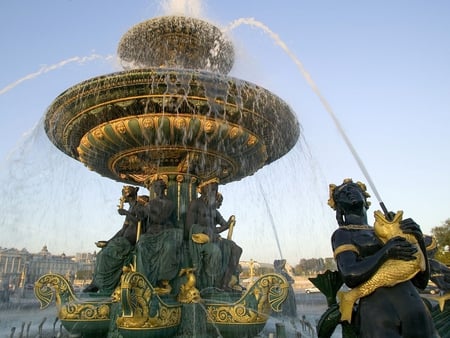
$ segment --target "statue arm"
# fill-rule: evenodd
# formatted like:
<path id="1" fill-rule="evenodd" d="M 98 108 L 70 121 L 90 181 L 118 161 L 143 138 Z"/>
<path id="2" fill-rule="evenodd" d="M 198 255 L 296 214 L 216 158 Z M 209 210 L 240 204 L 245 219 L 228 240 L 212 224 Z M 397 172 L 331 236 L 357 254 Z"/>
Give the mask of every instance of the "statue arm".
<path id="1" fill-rule="evenodd" d="M 348 287 L 353 288 L 363 283 L 369 279 L 379 268 L 385 260 L 383 258 L 379 251 L 374 255 L 365 258 L 360 261 L 358 253 L 347 251 L 339 254 L 336 259 L 337 265 L 345 283 Z"/>
<path id="2" fill-rule="evenodd" d="M 420 249 L 423 253 L 426 268 L 425 271 L 420 271 L 416 274 L 412 280 L 412 282 L 417 288 L 421 289 L 425 289 L 427 285 L 431 275 L 430 266 L 427 253 L 423 239 L 419 241 L 418 241 L 420 248 Z"/>
<path id="3" fill-rule="evenodd" d="M 124 222 L 130 221 L 136 223 L 142 217 L 138 217 L 141 215 L 140 208 L 135 207 L 133 210 L 127 210 L 122 208 L 117 210 L 120 215 L 126 216 L 126 221 Z"/>
<path id="4" fill-rule="evenodd" d="M 378 250 L 372 254 L 367 256 L 362 256 L 357 247 L 352 243 L 352 231 L 338 230 L 333 234 L 332 243 L 337 265 L 345 283 L 348 287 L 353 288 L 361 284 L 366 281 L 375 274 L 382 264 L 388 259 L 412 260 L 416 258 L 412 255 L 418 250 L 403 238 L 397 237 L 390 240 Z"/>
<path id="5" fill-rule="evenodd" d="M 427 285 L 430 278 L 430 266 L 427 253 L 424 237 L 421 230 L 419 225 L 415 221 L 410 218 L 406 218 L 400 222 L 400 226 L 402 230 L 405 234 L 410 234 L 414 236 L 417 241 L 422 252 L 426 263 L 426 271 L 420 271 L 412 280 L 413 284 L 417 287 L 424 290 Z"/>
<path id="6" fill-rule="evenodd" d="M 215 230 L 216 233 L 220 233 L 228 229 L 230 225 L 223 217 L 218 210 L 216 210 L 215 223 L 221 226 L 219 228 L 218 226 Z"/>
<path id="7" fill-rule="evenodd" d="M 146 217 L 143 206 L 135 206 L 132 210 L 118 209 L 119 214 L 122 215 L 126 215 L 126 218 L 124 223 L 122 227 L 110 240 L 115 239 L 113 238 L 123 237 L 129 226 L 137 226 L 138 222 L 141 221 L 141 226 L 145 228 L 145 223 Z"/>
<path id="8" fill-rule="evenodd" d="M 429 259 L 430 267 L 430 274 L 431 272 L 430 278 L 439 288 L 440 289 L 444 291 L 449 291 L 450 289 L 450 268 L 438 261 L 434 259 Z"/>
<path id="9" fill-rule="evenodd" d="M 137 218 L 141 223 L 141 234 L 142 234 L 146 233 L 148 229 L 149 217 L 146 206 L 141 206 L 137 211 Z"/>

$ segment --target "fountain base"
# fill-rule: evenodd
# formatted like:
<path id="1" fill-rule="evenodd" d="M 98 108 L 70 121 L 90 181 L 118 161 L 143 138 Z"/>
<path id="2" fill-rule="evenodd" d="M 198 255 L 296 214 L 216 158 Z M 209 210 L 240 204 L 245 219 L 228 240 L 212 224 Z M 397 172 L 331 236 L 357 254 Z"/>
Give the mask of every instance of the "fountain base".
<path id="1" fill-rule="evenodd" d="M 106 337 L 114 333 L 122 337 L 187 337 L 216 337 L 219 332 L 221 337 L 254 336 L 262 331 L 272 311 L 281 311 L 281 305 L 287 297 L 289 283 L 282 275 L 274 273 L 263 275 L 244 292 L 233 292 L 213 291 L 206 294 L 196 303 L 182 303 L 169 295 L 159 295 L 145 277 L 137 272 L 125 272 L 122 276 L 120 284 L 109 298 L 88 296 L 78 298 L 75 294 L 72 286 L 66 278 L 57 274 L 48 274 L 39 278 L 35 285 L 35 294 L 41 304 L 41 309 L 49 306 L 55 294 L 58 317 L 64 327 L 71 335 L 76 334 L 86 337 Z"/>

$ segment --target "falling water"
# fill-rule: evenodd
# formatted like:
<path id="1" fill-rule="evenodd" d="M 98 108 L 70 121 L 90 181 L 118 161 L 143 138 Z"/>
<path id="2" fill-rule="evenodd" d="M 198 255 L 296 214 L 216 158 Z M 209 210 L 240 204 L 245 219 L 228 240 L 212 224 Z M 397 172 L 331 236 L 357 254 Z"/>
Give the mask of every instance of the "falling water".
<path id="1" fill-rule="evenodd" d="M 178 15 L 194 17 L 199 17 L 197 18 L 203 17 L 203 13 L 202 2 L 201 0 L 164 0 L 166 1 L 161 1 L 160 5 L 165 15 Z"/>
<path id="2" fill-rule="evenodd" d="M 261 191 L 261 194 L 263 198 L 265 205 L 266 208 L 269 215 L 270 221 L 274 234 L 276 242 L 280 257 L 280 259 L 283 259 L 283 256 L 277 230 L 276 229 L 275 223 L 271 210 L 270 206 L 267 200 L 266 195 L 263 189 L 261 182 L 259 182 L 259 187 Z"/>
<path id="3" fill-rule="evenodd" d="M 262 30 L 271 37 L 276 44 L 283 49 L 296 65 L 300 72 L 311 88 L 317 96 L 332 119 L 339 132 L 340 133 L 363 174 L 370 186 L 384 212 L 386 213 L 384 204 L 362 160 L 354 147 L 329 103 L 321 93 L 318 87 L 299 59 L 295 56 L 277 34 L 270 30 L 267 26 L 253 18 L 240 18 L 230 23 L 224 30 L 224 32 L 230 31 L 243 24 L 256 27 Z"/>
<path id="4" fill-rule="evenodd" d="M 81 164 L 71 159 L 59 151 L 55 151 L 54 147 L 45 135 L 42 118 L 29 133 L 24 135 L 14 150 L 10 153 L 5 162 L 0 162 L 0 192 L 2 197 L 0 229 L 9 229 L 14 225 L 14 231 L 6 230 L 8 235 L 1 238 L 0 246 L 10 243 L 36 251 L 49 241 L 59 240 L 51 244 L 50 248 L 63 252 L 72 245 L 72 250 L 79 252 L 91 251 L 91 241 L 85 244 L 81 242 L 74 243 L 69 236 L 65 236 L 67 230 L 59 224 L 64 224 L 70 228 L 77 227 L 77 224 L 98 224 L 98 227 L 86 227 L 83 231 L 83 235 L 87 238 L 97 238 L 99 229 L 106 223 L 112 224 L 119 221 L 115 219 L 118 215 L 112 212 L 101 214 L 89 209 L 94 202 L 87 191 L 94 186 L 96 190 L 95 200 L 101 205 L 110 206 L 115 206 L 115 192 L 119 189 L 107 179 L 100 179 Z M 20 203 L 28 199 L 32 199 L 34 203 Z M 33 249 L 32 242 L 38 247 Z M 49 230 L 54 237 L 49 237 Z M 19 204 L 21 212 L 17 212 Z"/>
<path id="5" fill-rule="evenodd" d="M 2 197 L 2 212 L 4 216 L 0 221 L 0 227 L 9 228 L 13 223 L 16 229 L 3 239 L 2 245 L 13 242 L 18 246 L 22 245 L 33 250 L 29 242 L 29 238 L 40 238 L 36 241 L 43 245 L 48 241 L 48 232 L 43 231 L 44 224 L 50 226 L 54 223 L 67 222 L 67 218 L 80 219 L 80 214 L 74 210 L 81 210 L 87 207 L 84 202 L 85 198 L 77 198 L 89 180 L 96 180 L 95 176 L 86 171 L 84 167 L 71 161 L 53 147 L 44 134 L 43 117 L 30 130 L 23 135 L 16 145 L 0 163 L 1 172 L 0 176 Z M 19 79 L 0 89 L 0 96 L 7 93 L 26 81 L 35 79 L 42 75 L 62 68 L 73 63 L 80 65 L 97 60 L 111 61 L 116 58 L 112 55 L 103 56 L 96 54 L 86 56 L 77 56 L 66 59 L 54 64 L 43 66 L 38 70 Z M 50 196 L 59 196 L 44 207 L 40 206 L 34 207 L 30 212 L 25 206 L 19 214 L 16 207 L 25 198 L 33 196 L 36 201 L 44 201 Z M 48 217 L 56 205 L 58 210 L 66 210 L 60 214 L 55 221 Z M 98 182 L 94 185 L 102 190 L 107 189 L 105 183 Z M 26 227 L 22 225 L 33 223 L 34 227 Z M 68 189 L 69 193 L 62 193 L 62 189 Z M 87 175 L 87 181 L 79 177 Z M 71 174 L 79 179 L 70 179 Z M 57 185 L 51 182 L 61 182 Z M 57 231 L 51 231 L 57 236 Z M 42 185 L 46 183 L 46 190 Z M 93 220 L 85 220 L 90 223 Z M 14 190 L 14 194 L 9 193 Z M 95 230 L 91 235 L 95 235 Z"/>
<path id="6" fill-rule="evenodd" d="M 76 63 L 81 64 L 98 59 L 109 60 L 113 59 L 115 56 L 109 55 L 105 57 L 97 54 L 91 54 L 93 55 L 81 57 L 77 56 L 61 61 L 55 64 L 49 66 L 45 66 L 41 67 L 38 71 L 31 73 L 17 80 L 1 89 L 0 90 L 0 96 L 11 90 L 21 83 L 26 81 L 31 80 L 41 75 L 49 72 L 63 67 L 68 64 L 76 62 Z"/>

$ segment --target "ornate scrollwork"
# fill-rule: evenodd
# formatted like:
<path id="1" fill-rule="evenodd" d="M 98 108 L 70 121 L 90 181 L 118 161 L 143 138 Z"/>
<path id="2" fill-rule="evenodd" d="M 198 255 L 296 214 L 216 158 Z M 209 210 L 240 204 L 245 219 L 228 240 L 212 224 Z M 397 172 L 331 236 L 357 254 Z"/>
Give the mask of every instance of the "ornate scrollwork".
<path id="1" fill-rule="evenodd" d="M 269 316 L 271 310 L 279 312 L 281 305 L 287 298 L 289 284 L 283 276 L 278 274 L 273 273 L 261 276 L 237 302 L 230 304 L 221 304 L 207 303 L 208 321 L 216 323 L 236 324 L 243 323 L 249 323 L 254 324 L 266 322 Z"/>
<path id="2" fill-rule="evenodd" d="M 39 301 L 42 309 L 46 308 L 53 300 L 54 294 L 56 298 L 56 304 L 59 306 L 65 303 L 75 301 L 76 299 L 73 288 L 67 279 L 61 275 L 57 274 L 45 274 L 38 279 L 35 283 L 34 293 L 36 297 Z M 55 291 L 53 293 L 52 286 Z"/>
<path id="3" fill-rule="evenodd" d="M 61 320 L 108 320 L 110 315 L 111 300 L 103 300 L 92 302 L 87 302 L 79 300 L 74 294 L 74 291 L 69 281 L 59 274 L 47 274 L 42 276 L 36 281 L 34 291 L 37 299 L 40 301 L 41 309 L 46 308 L 52 301 L 55 294 L 58 311 L 58 318 Z"/>
<path id="4" fill-rule="evenodd" d="M 172 327 L 180 324 L 181 318 L 181 306 L 177 305 L 171 306 L 164 303 L 160 298 L 151 285 L 143 275 L 137 272 L 131 272 L 124 275 L 122 279 L 121 286 L 122 315 L 117 320 L 117 326 L 120 328 L 159 328 Z"/>
<path id="5" fill-rule="evenodd" d="M 110 310 L 111 302 L 105 302 L 79 303 L 73 302 L 62 305 L 58 313 L 59 320 L 108 320 L 110 316 Z"/>

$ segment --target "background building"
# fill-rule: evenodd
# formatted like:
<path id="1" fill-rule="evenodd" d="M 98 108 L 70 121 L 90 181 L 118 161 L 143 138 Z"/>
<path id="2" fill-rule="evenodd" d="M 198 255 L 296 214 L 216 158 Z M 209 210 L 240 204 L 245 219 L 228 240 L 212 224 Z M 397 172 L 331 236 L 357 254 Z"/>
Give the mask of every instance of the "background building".
<path id="1" fill-rule="evenodd" d="M 9 295 L 17 289 L 18 287 L 23 286 L 25 281 L 24 277 L 26 272 L 27 263 L 29 259 L 29 253 L 24 249 L 20 251 L 16 249 L 12 249 L 0 248 L 0 302 L 3 301 L 4 302 L 9 300 Z"/>
<path id="2" fill-rule="evenodd" d="M 96 253 L 78 253 L 74 256 L 68 256 L 63 253 L 59 255 L 55 255 L 49 252 L 45 244 L 39 253 L 30 253 L 25 249 L 19 250 L 12 248 L 0 248 L 0 301 L 4 302 L 9 300 L 9 295 L 13 293 L 20 288 L 33 288 L 36 280 L 43 275 L 50 273 L 56 273 L 65 276 L 71 283 L 81 285 L 89 283 L 92 278 L 95 263 Z"/>

